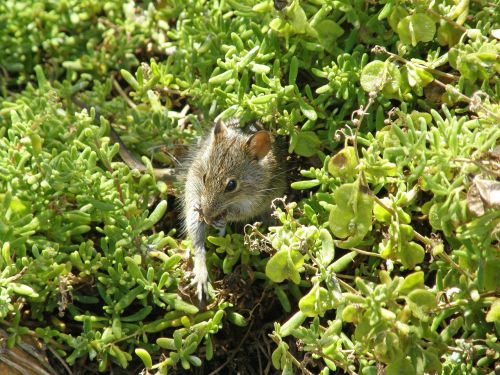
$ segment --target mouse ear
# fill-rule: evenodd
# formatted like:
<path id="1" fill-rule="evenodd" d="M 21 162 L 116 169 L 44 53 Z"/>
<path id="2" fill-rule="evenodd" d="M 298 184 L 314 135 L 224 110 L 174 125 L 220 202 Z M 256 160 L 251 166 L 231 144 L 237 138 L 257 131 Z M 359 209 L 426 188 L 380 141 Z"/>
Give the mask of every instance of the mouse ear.
<path id="1" fill-rule="evenodd" d="M 272 143 L 270 133 L 266 131 L 258 131 L 250 137 L 248 141 L 247 140 L 247 145 L 252 155 L 259 159 L 259 160 L 265 157 L 271 149 L 271 145 Z"/>
<path id="2" fill-rule="evenodd" d="M 213 129 L 213 133 L 216 139 L 219 138 L 223 138 L 225 135 L 227 131 L 227 127 L 226 126 L 222 120 L 218 120 L 220 121 L 217 121 Z"/>

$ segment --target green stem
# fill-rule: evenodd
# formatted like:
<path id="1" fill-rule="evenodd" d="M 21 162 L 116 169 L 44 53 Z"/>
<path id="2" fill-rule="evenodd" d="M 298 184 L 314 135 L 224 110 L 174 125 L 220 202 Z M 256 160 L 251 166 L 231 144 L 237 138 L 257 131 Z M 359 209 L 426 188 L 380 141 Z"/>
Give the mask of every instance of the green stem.
<path id="1" fill-rule="evenodd" d="M 289 360 L 298 368 L 302 371 L 303 374 L 309 375 L 313 375 L 313 373 L 303 366 L 301 362 L 299 362 L 287 349 L 286 351 L 286 355 Z M 280 337 L 276 335 L 270 333 L 269 337 L 274 341 L 276 345 L 280 345 L 281 341 L 282 341 Z"/>

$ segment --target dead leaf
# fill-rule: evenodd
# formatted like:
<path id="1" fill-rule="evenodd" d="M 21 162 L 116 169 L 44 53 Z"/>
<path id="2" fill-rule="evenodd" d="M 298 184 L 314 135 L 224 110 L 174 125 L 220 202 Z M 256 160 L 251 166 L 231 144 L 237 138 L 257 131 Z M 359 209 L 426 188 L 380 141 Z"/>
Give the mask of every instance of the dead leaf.
<path id="1" fill-rule="evenodd" d="M 41 342 L 29 336 L 23 336 L 21 342 L 13 348 L 9 349 L 4 346 L 9 336 L 7 332 L 0 329 L 0 374 L 19 375 L 54 375 L 58 373 L 51 367 L 43 349 Z"/>
<path id="2" fill-rule="evenodd" d="M 496 208 L 496 209 L 500 208 L 500 181 L 497 181 L 480 179 L 476 177 L 474 180 L 474 183 L 477 188 L 482 200 L 487 208 Z"/>
<path id="3" fill-rule="evenodd" d="M 486 209 L 500 209 L 500 182 L 498 181 L 482 179 L 476 176 L 471 187 L 468 192 L 467 197 L 467 205 L 470 212 L 476 216 L 482 216 L 485 212 Z"/>
<path id="4" fill-rule="evenodd" d="M 479 191 L 475 185 L 472 185 L 467 194 L 467 205 L 470 212 L 475 216 L 480 216 L 484 215 L 485 210 L 484 209 L 484 205 L 479 195 Z"/>

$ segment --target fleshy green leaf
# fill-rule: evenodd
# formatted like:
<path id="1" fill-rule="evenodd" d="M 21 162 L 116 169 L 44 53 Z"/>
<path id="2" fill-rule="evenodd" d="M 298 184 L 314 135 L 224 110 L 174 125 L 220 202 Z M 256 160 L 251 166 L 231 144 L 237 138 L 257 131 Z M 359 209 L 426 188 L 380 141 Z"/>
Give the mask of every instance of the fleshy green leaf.
<path id="1" fill-rule="evenodd" d="M 437 306 L 436 297 L 433 293 L 427 290 L 423 289 L 412 290 L 408 296 L 408 300 L 424 309 L 429 310 L 433 309 Z"/>
<path id="2" fill-rule="evenodd" d="M 401 374 L 410 375 L 416 375 L 416 373 L 415 369 L 409 359 L 405 358 L 400 358 L 394 362 L 389 364 L 386 369 L 386 374 L 389 375 L 403 375 Z"/>
<path id="3" fill-rule="evenodd" d="M 350 146 L 347 146 L 332 157 L 329 161 L 328 166 L 328 170 L 331 175 L 338 178 L 345 179 L 356 176 L 356 170 L 357 162 L 354 148 Z"/>
<path id="4" fill-rule="evenodd" d="M 320 146 L 321 142 L 318 136 L 315 132 L 309 131 L 302 131 L 297 134 L 298 139 L 294 150 L 296 154 L 306 157 L 310 157 L 316 154 Z"/>
<path id="5" fill-rule="evenodd" d="M 367 92 L 377 92 L 382 91 L 382 93 L 389 96 L 397 93 L 401 84 L 401 75 L 396 65 L 389 61 L 384 62 L 376 60 L 371 62 L 363 68 L 360 80 L 361 87 Z"/>
<path id="6" fill-rule="evenodd" d="M 344 30 L 335 22 L 331 20 L 325 19 L 316 24 L 314 27 L 318 34 L 318 38 L 322 47 L 331 52 L 333 46 L 338 38 L 344 34 Z"/>
<path id="7" fill-rule="evenodd" d="M 291 280 L 297 284 L 300 282 L 300 275 L 298 269 L 304 264 L 304 256 L 295 250 L 286 251 L 285 249 L 276 253 L 267 263 L 265 272 L 267 277 L 274 282 L 279 283 L 287 279 Z"/>
<path id="8" fill-rule="evenodd" d="M 326 311 L 332 308 L 332 304 L 331 299 L 328 292 L 325 288 L 319 286 L 317 283 L 309 292 L 309 293 L 300 299 L 299 304 L 300 311 L 305 315 L 309 317 L 323 316 Z"/>
<path id="9" fill-rule="evenodd" d="M 406 294 L 411 291 L 415 289 L 423 288 L 424 286 L 424 274 L 422 271 L 418 271 L 406 276 L 403 282 L 400 286 L 398 291 L 402 294 Z"/>
<path id="10" fill-rule="evenodd" d="M 373 201 L 370 196 L 360 190 L 357 182 L 340 186 L 334 193 L 334 199 L 336 204 L 330 211 L 329 223 L 332 233 L 337 237 L 345 240 L 338 243 L 337 245 L 342 248 L 347 248 L 355 246 L 360 243 L 369 231 L 372 221 L 372 213 Z"/>
<path id="11" fill-rule="evenodd" d="M 415 47 L 419 41 L 428 42 L 432 40 L 435 34 L 436 30 L 435 22 L 433 21 L 431 17 L 423 13 L 416 13 L 402 19 L 398 24 L 397 29 L 400 39 L 404 44 L 410 44 Z"/>
<path id="12" fill-rule="evenodd" d="M 412 241 L 402 245 L 401 250 L 400 258 L 402 263 L 405 267 L 410 268 L 410 269 L 415 267 L 415 265 L 419 264 L 424 260 L 425 252 L 422 246 Z"/>
<path id="13" fill-rule="evenodd" d="M 490 308 L 490 309 L 486 315 L 486 321 L 489 322 L 500 322 L 500 299 L 497 298 L 493 303 Z"/>
<path id="14" fill-rule="evenodd" d="M 318 259 L 324 267 L 327 267 L 331 262 L 335 256 L 335 252 L 333 240 L 328 230 L 323 228 L 321 228 L 319 236 L 319 240 L 321 243 L 321 247 L 318 253 Z"/>

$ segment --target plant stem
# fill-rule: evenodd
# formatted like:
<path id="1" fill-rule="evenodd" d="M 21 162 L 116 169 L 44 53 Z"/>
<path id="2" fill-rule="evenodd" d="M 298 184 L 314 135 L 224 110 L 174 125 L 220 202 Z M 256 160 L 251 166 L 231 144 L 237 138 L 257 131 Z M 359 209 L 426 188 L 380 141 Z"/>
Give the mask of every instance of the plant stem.
<path id="1" fill-rule="evenodd" d="M 465 33 L 467 30 L 465 27 L 459 24 L 450 18 L 437 12 L 431 8 L 428 8 L 429 13 L 444 20 L 454 27 L 455 28 Z"/>
<path id="2" fill-rule="evenodd" d="M 446 73 L 424 66 L 417 64 L 402 57 L 396 54 L 390 52 L 385 48 L 381 46 L 376 46 L 371 50 L 375 53 L 382 53 L 386 54 L 392 58 L 407 65 L 416 66 L 425 70 L 433 74 L 455 81 L 459 80 L 456 76 Z M 500 116 L 496 114 L 488 109 L 477 100 L 475 100 L 463 94 L 453 86 L 442 82 L 435 78 L 433 82 L 446 90 L 450 90 L 454 94 L 458 96 L 470 105 L 475 107 L 480 108 L 489 115 L 497 120 L 500 120 Z M 475 110 L 471 109 L 471 111 L 478 112 Z"/>
<path id="3" fill-rule="evenodd" d="M 383 53 L 388 55 L 395 60 L 403 63 L 406 65 L 415 66 L 431 73 L 453 81 L 458 81 L 458 77 L 451 74 L 434 69 L 408 60 L 398 55 L 391 52 L 387 51 L 387 49 L 381 46 L 376 46 L 371 50 L 375 53 Z"/>
<path id="4" fill-rule="evenodd" d="M 352 250 L 361 254 L 369 256 L 373 256 L 382 259 L 384 259 L 380 254 L 368 251 L 363 250 L 356 248 L 352 247 L 348 249 L 351 250 Z"/>
<path id="5" fill-rule="evenodd" d="M 338 278 L 337 277 L 337 281 L 338 281 L 340 285 L 342 285 L 345 289 L 354 294 L 360 294 L 357 290 L 350 286 L 349 284 Z"/>
<path id="6" fill-rule="evenodd" d="M 303 374 L 309 375 L 313 375 L 313 373 L 303 366 L 301 362 L 299 362 L 287 349 L 286 351 L 286 355 L 289 360 L 298 368 L 301 370 Z M 269 337 L 274 341 L 276 345 L 278 345 L 282 342 L 281 338 L 276 335 L 270 333 Z"/>
<path id="7" fill-rule="evenodd" d="M 489 115 L 496 119 L 500 121 L 500 116 L 491 111 L 485 107 L 479 102 L 475 101 L 462 93 L 454 87 L 448 84 L 446 84 L 436 79 L 435 78 L 434 82 L 446 90 L 450 90 L 451 92 L 459 97 L 470 105 L 472 105 L 476 106 L 480 108 Z"/>
<path id="8" fill-rule="evenodd" d="M 472 280 L 472 276 L 461 267 L 449 257 L 449 255 L 445 252 L 443 252 L 438 256 L 442 259 L 452 267 L 461 273 L 465 276 L 470 280 Z"/>
<path id="9" fill-rule="evenodd" d="M 467 302 L 472 303 L 472 301 L 470 300 L 461 299 L 460 301 L 456 301 L 444 304 L 432 310 L 432 313 L 437 313 L 437 312 L 453 308 L 459 307 L 459 305 L 465 303 L 463 302 Z M 498 298 L 500 297 L 500 293 L 499 293 L 495 291 L 489 291 L 491 292 L 486 292 L 479 295 L 479 299 L 481 299 L 489 297 L 493 297 Z"/>
<path id="10" fill-rule="evenodd" d="M 113 86 L 119 94 L 132 109 L 136 108 L 136 104 L 131 100 L 121 87 L 114 77 L 113 76 L 112 81 Z"/>
<path id="11" fill-rule="evenodd" d="M 357 373 L 352 370 L 347 366 L 343 366 L 339 361 L 334 359 L 321 351 L 315 350 L 311 350 L 311 352 L 317 355 L 334 363 L 338 366 L 340 367 L 348 373 L 348 374 L 353 375 L 357 375 Z"/>

